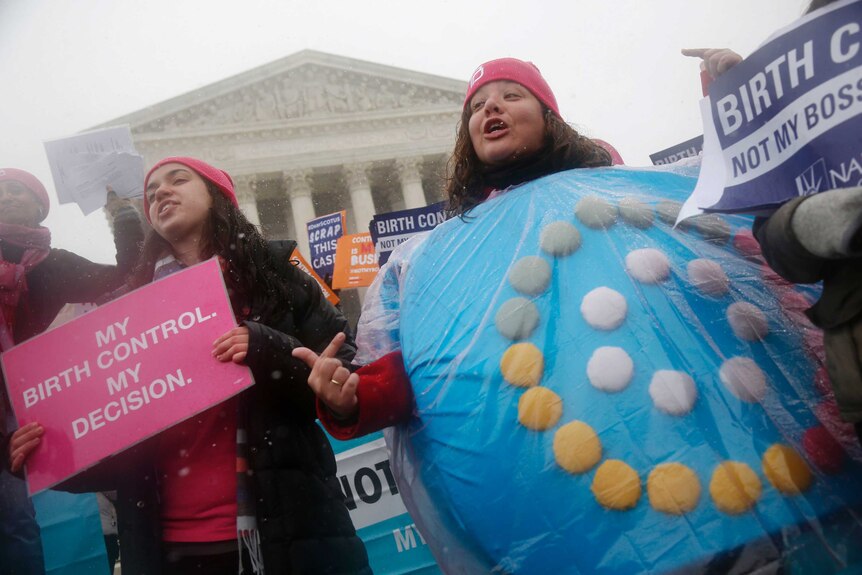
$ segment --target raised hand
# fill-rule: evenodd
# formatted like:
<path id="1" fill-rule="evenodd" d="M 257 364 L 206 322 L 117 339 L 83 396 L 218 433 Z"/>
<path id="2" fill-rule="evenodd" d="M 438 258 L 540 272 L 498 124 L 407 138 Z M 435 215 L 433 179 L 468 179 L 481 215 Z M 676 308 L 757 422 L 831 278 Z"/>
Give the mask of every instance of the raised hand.
<path id="1" fill-rule="evenodd" d="M 346 338 L 345 334 L 339 332 L 319 356 L 313 351 L 307 348 L 294 348 L 292 355 L 306 363 L 312 370 L 308 380 L 309 385 L 315 393 L 334 414 L 343 418 L 348 418 L 354 415 L 358 409 L 358 403 L 356 391 L 360 377 L 343 366 L 341 361 L 335 357 Z"/>
<path id="2" fill-rule="evenodd" d="M 717 78 L 741 62 L 744 59 L 738 54 L 729 49 L 682 49 L 681 53 L 685 56 L 701 58 L 709 75 L 713 78 Z"/>

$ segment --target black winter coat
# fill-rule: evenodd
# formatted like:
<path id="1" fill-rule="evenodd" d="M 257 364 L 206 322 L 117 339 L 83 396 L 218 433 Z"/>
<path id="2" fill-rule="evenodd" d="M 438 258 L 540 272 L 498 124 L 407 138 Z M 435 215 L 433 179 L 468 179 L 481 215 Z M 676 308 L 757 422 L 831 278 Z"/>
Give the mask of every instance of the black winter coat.
<path id="1" fill-rule="evenodd" d="M 845 420 L 857 424 L 862 423 L 862 258 L 826 259 L 811 253 L 797 239 L 791 224 L 795 210 L 808 198 L 802 197 L 786 203 L 768 218 L 757 218 L 754 225 L 754 233 L 761 246 L 763 255 L 772 268 L 784 278 L 795 283 L 808 283 L 823 282 L 823 290 L 819 300 L 806 312 L 813 323 L 824 331 L 824 343 L 827 367 L 832 387 L 842 416 Z"/>
<path id="2" fill-rule="evenodd" d="M 267 574 L 371 575 L 364 543 L 357 537 L 336 477 L 336 462 L 328 439 L 315 421 L 315 397 L 306 381 L 311 370 L 290 355 L 293 347 L 304 346 L 321 352 L 338 331 L 350 332 L 346 320 L 324 297 L 314 280 L 288 262 L 295 242 L 270 242 L 270 250 L 277 272 L 289 287 L 290 299 L 281 304 L 291 311 L 274 325 L 246 320 L 250 334 L 249 351 L 245 362 L 251 369 L 256 383 L 240 396 L 247 426 L 250 475 L 262 544 L 264 566 Z M 112 458 L 60 486 L 71 491 L 118 490 L 116 505 L 124 575 L 157 575 L 161 570 L 162 555 L 156 460 L 157 437 Z M 350 336 L 338 355 L 346 365 L 356 352 Z"/>

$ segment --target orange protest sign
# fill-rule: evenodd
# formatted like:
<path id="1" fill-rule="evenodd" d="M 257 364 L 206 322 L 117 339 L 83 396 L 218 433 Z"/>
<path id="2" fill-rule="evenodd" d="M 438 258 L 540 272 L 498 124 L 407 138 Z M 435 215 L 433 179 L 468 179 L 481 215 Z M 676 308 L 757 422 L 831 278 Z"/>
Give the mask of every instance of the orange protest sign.
<path id="1" fill-rule="evenodd" d="M 337 241 L 334 271 L 332 285 L 334 289 L 343 289 L 369 286 L 373 281 L 379 269 L 373 242 L 369 233 L 362 233 L 342 236 Z"/>
<path id="2" fill-rule="evenodd" d="M 290 257 L 291 263 L 313 278 L 319 286 L 327 300 L 333 305 L 337 305 L 340 299 L 320 277 L 312 268 L 309 264 L 301 255 L 297 247 L 295 248 Z"/>

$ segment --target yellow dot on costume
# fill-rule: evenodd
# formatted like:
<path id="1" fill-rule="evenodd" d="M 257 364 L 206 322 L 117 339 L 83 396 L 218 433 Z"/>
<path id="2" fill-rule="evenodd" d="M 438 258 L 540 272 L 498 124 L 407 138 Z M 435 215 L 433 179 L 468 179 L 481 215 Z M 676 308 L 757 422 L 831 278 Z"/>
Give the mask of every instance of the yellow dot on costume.
<path id="1" fill-rule="evenodd" d="M 597 470 L 592 483 L 591 489 L 598 502 L 604 507 L 615 510 L 626 510 L 632 508 L 637 504 L 642 492 L 640 479 L 636 471 L 623 461 L 610 459 L 604 462 Z"/>
<path id="2" fill-rule="evenodd" d="M 656 510 L 671 514 L 679 515 L 692 510 L 697 505 L 701 492 L 700 482 L 694 471 L 685 465 L 677 463 L 667 463 L 656 466 L 650 473 L 647 480 L 647 490 L 650 503 Z"/>
<path id="3" fill-rule="evenodd" d="M 553 445 L 553 449 L 556 461 L 562 468 L 571 473 L 583 473 L 596 465 L 601 458 L 602 452 L 602 445 L 594 430 L 586 423 L 579 421 L 573 421 L 563 426 L 555 433 Z"/>
<path id="4" fill-rule="evenodd" d="M 518 418 L 520 423 L 527 428 L 538 431 L 545 430 L 555 425 L 562 415 L 562 399 L 554 392 L 544 387 L 533 387 L 525 392 L 519 399 L 518 408 Z"/>
<path id="5" fill-rule="evenodd" d="M 511 345 L 503 354 L 500 365 L 503 377 L 510 384 L 520 387 L 529 387 L 537 385 L 541 379 L 544 368 L 544 361 L 542 353 L 534 344 L 523 342 Z"/>
<path id="6" fill-rule="evenodd" d="M 740 462 L 728 461 L 720 464 L 713 473 L 709 488 L 710 494 L 717 507 L 722 511 L 729 514 L 741 514 L 751 508 L 761 496 L 762 487 L 760 479 L 749 466 Z"/>
<path id="7" fill-rule="evenodd" d="M 772 485 L 781 492 L 788 495 L 795 495 L 804 491 L 811 485 L 813 477 L 808 466 L 802 458 L 795 450 L 788 446 L 780 444 L 773 444 L 765 453 L 762 460 L 764 474 Z"/>

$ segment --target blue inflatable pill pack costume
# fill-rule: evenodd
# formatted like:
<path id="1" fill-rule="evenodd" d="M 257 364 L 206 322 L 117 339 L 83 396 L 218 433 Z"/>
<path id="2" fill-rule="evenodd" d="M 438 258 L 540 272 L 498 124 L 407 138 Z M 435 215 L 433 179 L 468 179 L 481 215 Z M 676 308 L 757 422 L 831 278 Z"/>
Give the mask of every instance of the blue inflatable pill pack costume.
<path id="1" fill-rule="evenodd" d="M 558 173 L 509 190 L 398 248 L 368 294 L 360 325 L 358 361 L 367 362 L 400 347 L 417 402 L 413 421 L 386 432 L 402 496 L 446 573 L 722 573 L 788 566 L 796 573 L 834 573 L 861 560 L 859 547 L 862 456 L 852 433 L 837 418 L 829 390 L 814 383 L 821 374 L 822 345 L 799 309 L 814 293 L 779 281 L 758 257 L 750 235 L 750 218 L 703 215 L 673 228 L 676 213 L 696 182 L 697 166 L 660 169 L 601 168 Z"/>

